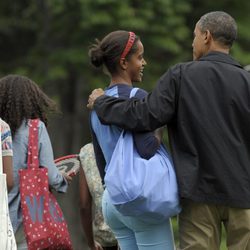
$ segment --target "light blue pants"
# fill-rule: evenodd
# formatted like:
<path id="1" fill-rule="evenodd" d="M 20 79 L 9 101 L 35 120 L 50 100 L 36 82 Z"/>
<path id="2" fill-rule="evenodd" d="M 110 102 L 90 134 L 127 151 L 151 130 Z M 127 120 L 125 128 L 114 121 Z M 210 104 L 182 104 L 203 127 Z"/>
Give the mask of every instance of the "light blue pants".
<path id="1" fill-rule="evenodd" d="M 103 195 L 102 206 L 104 218 L 106 222 L 110 227 L 118 241 L 121 250 L 175 250 L 174 243 L 171 223 L 169 219 L 159 224 L 150 224 L 140 220 L 137 217 L 125 216 L 118 212 L 116 208 L 111 204 L 107 190 L 105 190 Z"/>

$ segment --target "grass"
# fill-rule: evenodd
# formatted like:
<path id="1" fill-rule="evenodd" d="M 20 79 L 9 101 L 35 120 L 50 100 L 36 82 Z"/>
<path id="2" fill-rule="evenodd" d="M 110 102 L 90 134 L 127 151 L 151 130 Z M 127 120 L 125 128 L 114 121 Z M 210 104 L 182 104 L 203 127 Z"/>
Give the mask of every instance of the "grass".
<path id="1" fill-rule="evenodd" d="M 174 235 L 176 246 L 178 246 L 178 229 L 177 220 L 175 216 L 173 219 L 172 217 L 172 223 Z M 227 250 L 225 236 L 225 231 L 223 226 L 222 229 L 223 227 L 222 232 L 222 238 L 221 243 L 220 250 Z"/>

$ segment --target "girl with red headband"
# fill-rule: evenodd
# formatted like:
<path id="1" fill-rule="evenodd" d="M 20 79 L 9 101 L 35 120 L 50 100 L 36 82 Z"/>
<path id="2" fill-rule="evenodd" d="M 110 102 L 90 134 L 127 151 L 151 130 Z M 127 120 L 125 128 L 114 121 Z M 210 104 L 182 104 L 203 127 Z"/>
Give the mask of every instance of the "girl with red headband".
<path id="1" fill-rule="evenodd" d="M 105 90 L 106 95 L 125 98 L 130 98 L 133 91 L 135 98 L 142 98 L 148 95 L 146 91 L 133 87 L 133 82 L 142 82 L 143 73 L 146 62 L 144 58 L 144 50 L 143 45 L 139 38 L 134 32 L 120 31 L 115 31 L 110 33 L 91 47 L 89 51 L 91 62 L 95 67 L 104 69 L 103 70 L 110 78 L 109 86 Z M 158 224 L 146 222 L 135 216 L 125 216 L 118 212 L 110 201 L 108 191 L 104 190 L 102 207 L 104 217 L 108 225 L 109 225 L 118 241 L 121 250 L 173 250 L 174 246 L 171 225 L 169 220 L 159 222 Z M 106 170 L 117 142 L 122 130 L 120 127 L 103 125 L 98 118 L 94 110 L 91 114 L 91 127 L 93 138 L 93 142 L 97 163 L 103 182 Z M 141 157 L 148 159 L 154 155 L 159 147 L 161 142 L 161 130 L 144 133 L 134 133 L 133 138 L 136 148 Z M 98 250 L 103 249 L 97 247 L 98 243 L 93 249 Z"/>

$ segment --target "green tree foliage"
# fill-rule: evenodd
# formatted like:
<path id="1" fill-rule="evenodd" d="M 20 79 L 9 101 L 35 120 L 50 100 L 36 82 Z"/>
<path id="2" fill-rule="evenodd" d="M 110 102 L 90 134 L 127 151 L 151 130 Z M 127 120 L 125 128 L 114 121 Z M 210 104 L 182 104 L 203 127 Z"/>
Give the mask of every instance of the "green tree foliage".
<path id="1" fill-rule="evenodd" d="M 111 31 L 118 29 L 132 30 L 142 37 L 146 49 L 149 48 L 151 53 L 146 53 L 146 57 L 150 63 L 150 71 L 160 74 L 164 68 L 158 62 L 162 60 L 166 62 L 164 66 L 168 66 L 174 58 L 179 57 L 185 53 L 183 46 L 189 34 L 189 30 L 185 23 L 185 16 L 190 10 L 189 5 L 183 1 L 160 0 L 152 1 L 143 1 L 135 0 L 131 1 L 101 0 L 76 0 L 72 1 L 68 0 L 39 0 L 37 1 L 14 1 L 11 5 L 6 1 L 1 2 L 1 21 L 0 25 L 1 45 L 1 55 L 2 55 L 0 72 L 4 74 L 10 71 L 19 73 L 28 74 L 36 79 L 40 82 L 55 81 L 65 82 L 67 85 L 67 78 L 69 78 L 70 72 L 78 75 L 91 76 L 87 53 L 88 47 L 95 38 L 101 39 L 104 35 Z"/>
<path id="2" fill-rule="evenodd" d="M 212 10 L 223 10 L 234 16 L 238 24 L 239 32 L 238 40 L 232 49 L 232 53 L 238 61 L 244 65 L 250 64 L 250 34 L 249 23 L 250 1 L 238 0 L 205 1 L 193 0 L 59 0 L 14 0 L 10 1 L 2 0 L 0 4 L 0 76 L 11 73 L 16 73 L 26 75 L 38 83 L 49 95 L 55 99 L 63 113 L 61 117 L 53 118 L 50 130 L 55 156 L 59 156 L 79 152 L 80 147 L 91 140 L 88 125 L 88 112 L 86 105 L 89 93 L 94 88 L 107 86 L 110 80 L 100 72 L 94 69 L 89 65 L 88 49 L 95 38 L 101 39 L 109 32 L 120 29 L 133 31 L 141 37 L 145 51 L 145 58 L 148 64 L 144 73 L 143 88 L 151 90 L 159 77 L 166 71 L 169 66 L 178 62 L 192 60 L 192 35 L 195 24 L 201 15 Z M 84 249 L 79 234 L 80 229 L 78 213 L 72 212 L 72 207 L 77 207 L 77 192 L 73 191 L 65 201 L 64 211 L 71 216 L 67 219 L 72 222 L 69 226 L 73 236 L 74 249 Z M 76 183 L 73 189 L 77 190 Z M 71 207 L 66 206 L 71 203 Z"/>
<path id="3" fill-rule="evenodd" d="M 99 31 L 92 35 L 101 38 L 110 31 L 118 29 L 132 30 L 141 37 L 145 48 L 145 57 L 147 60 L 149 66 L 147 70 L 148 74 L 152 76 L 161 74 L 171 62 L 170 61 L 184 53 L 183 47 L 182 45 L 188 37 L 188 29 L 185 24 L 185 14 L 189 12 L 189 5 L 183 1 L 162 0 L 150 1 L 142 1 L 138 0 L 128 1 L 118 1 L 114 0 L 106 1 L 90 1 L 93 9 L 88 11 L 89 15 L 87 18 L 93 22 L 93 29 Z M 161 60 L 161 64 L 157 63 Z M 100 13 L 101 18 L 98 17 Z"/>

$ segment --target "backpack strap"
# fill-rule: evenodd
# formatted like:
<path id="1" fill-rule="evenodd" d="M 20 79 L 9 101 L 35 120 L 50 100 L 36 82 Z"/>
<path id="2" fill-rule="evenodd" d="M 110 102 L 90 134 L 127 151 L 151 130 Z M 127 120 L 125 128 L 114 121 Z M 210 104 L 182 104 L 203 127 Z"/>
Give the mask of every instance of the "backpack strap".
<path id="1" fill-rule="evenodd" d="M 139 89 L 140 88 L 132 88 L 131 92 L 130 93 L 130 97 L 129 95 L 130 98 L 134 97 L 136 93 Z"/>

